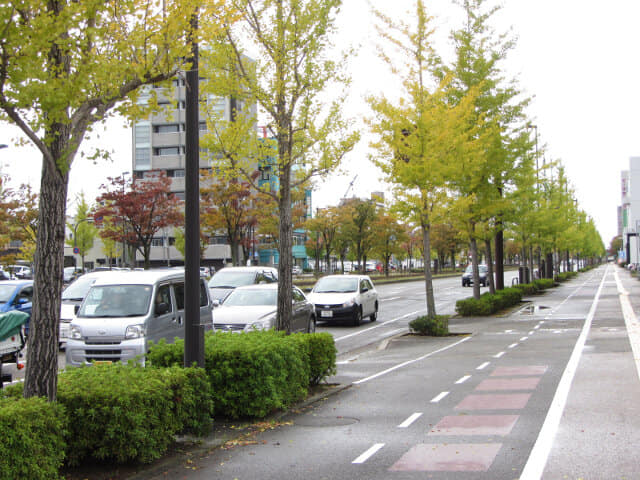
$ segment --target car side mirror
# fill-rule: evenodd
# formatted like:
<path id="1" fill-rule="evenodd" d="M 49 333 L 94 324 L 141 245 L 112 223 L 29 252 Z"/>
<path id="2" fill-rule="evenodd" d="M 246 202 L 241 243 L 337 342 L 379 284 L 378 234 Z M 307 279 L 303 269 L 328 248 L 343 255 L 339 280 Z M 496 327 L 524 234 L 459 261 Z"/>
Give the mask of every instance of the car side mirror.
<path id="1" fill-rule="evenodd" d="M 21 297 L 19 298 L 18 298 L 16 303 L 19 305 L 24 305 L 30 302 L 29 298 Z"/>
<path id="2" fill-rule="evenodd" d="M 212 301 L 212 305 L 213 307 L 217 307 L 220 306 L 220 302 L 221 303 L 219 299 L 215 299 L 213 300 Z"/>
<path id="3" fill-rule="evenodd" d="M 364 293 L 368 291 L 368 288 L 366 287 L 362 287 L 361 289 L 361 293 Z"/>
<path id="4" fill-rule="evenodd" d="M 171 309 L 168 303 L 163 302 L 158 304 L 157 304 L 155 309 L 155 313 L 157 316 L 162 315 L 163 315 L 170 312 Z"/>
<path id="5" fill-rule="evenodd" d="M 310 293 L 312 292 L 312 288 L 308 287 L 303 289 L 304 293 Z"/>

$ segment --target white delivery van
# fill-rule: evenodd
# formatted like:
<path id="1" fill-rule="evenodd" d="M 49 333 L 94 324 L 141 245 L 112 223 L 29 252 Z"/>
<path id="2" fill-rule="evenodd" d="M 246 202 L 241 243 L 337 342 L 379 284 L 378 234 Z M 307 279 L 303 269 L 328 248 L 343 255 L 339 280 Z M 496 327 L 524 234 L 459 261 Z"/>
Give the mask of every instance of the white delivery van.
<path id="1" fill-rule="evenodd" d="M 66 349 L 66 365 L 80 366 L 96 362 L 108 362 L 133 360 L 146 353 L 149 341 L 158 342 L 161 338 L 170 343 L 177 337 L 184 338 L 185 318 L 184 312 L 185 296 L 184 271 L 173 269 L 140 271 L 126 271 L 97 278 L 89 290 L 70 326 Z M 204 330 L 212 329 L 212 305 L 205 280 L 200 277 L 200 324 Z"/>

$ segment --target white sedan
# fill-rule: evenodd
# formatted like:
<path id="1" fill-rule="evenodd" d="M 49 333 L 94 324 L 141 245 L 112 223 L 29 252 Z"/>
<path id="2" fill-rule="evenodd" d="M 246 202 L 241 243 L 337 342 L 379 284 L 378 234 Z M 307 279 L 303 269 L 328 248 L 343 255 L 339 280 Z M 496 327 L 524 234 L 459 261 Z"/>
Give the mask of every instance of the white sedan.
<path id="1" fill-rule="evenodd" d="M 278 283 L 238 286 L 228 295 L 222 304 L 213 311 L 214 331 L 232 331 L 236 332 L 269 329 L 275 328 L 277 321 L 277 301 Z M 293 286 L 293 302 L 291 331 L 295 332 L 314 333 L 316 324 L 313 305 L 299 288 Z"/>
<path id="2" fill-rule="evenodd" d="M 308 296 L 309 300 L 315 305 L 316 315 L 319 320 L 333 321 L 348 320 L 355 326 L 359 325 L 364 317 L 368 317 L 372 321 L 376 321 L 379 306 L 378 295 L 369 276 L 365 275 L 329 275 L 319 279 Z"/>

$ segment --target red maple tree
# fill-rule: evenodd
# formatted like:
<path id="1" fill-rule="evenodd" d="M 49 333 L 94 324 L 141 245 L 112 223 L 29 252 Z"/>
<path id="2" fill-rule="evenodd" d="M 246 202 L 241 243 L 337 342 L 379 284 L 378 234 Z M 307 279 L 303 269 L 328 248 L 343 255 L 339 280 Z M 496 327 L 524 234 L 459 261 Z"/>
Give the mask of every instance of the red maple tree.
<path id="1" fill-rule="evenodd" d="M 134 246 L 144 256 L 144 269 L 149 268 L 150 263 L 149 259 L 152 241 L 157 232 L 166 227 L 184 224 L 183 202 L 170 191 L 171 181 L 164 171 L 153 171 L 145 173 L 145 178 L 130 181 L 128 185 L 124 177 L 108 177 L 109 184 L 100 186 L 104 192 L 96 200 L 99 205 L 94 214 L 94 219 L 102 221 L 103 225 L 99 233 L 102 238 L 108 238 Z"/>

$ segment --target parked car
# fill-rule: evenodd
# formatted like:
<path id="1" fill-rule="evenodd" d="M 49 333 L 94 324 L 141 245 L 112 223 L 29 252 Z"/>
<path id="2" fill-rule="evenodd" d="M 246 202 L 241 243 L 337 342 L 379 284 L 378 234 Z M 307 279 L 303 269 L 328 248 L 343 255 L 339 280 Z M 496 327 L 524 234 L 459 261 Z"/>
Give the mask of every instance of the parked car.
<path id="1" fill-rule="evenodd" d="M 125 271 L 111 275 L 99 276 L 90 288 L 71 324 L 66 347 L 66 364 L 74 366 L 86 365 L 95 362 L 107 363 L 140 359 L 146 352 L 150 341 L 157 342 L 163 338 L 170 343 L 176 338 L 184 338 L 184 322 L 185 288 L 184 271 L 172 269 L 160 269 L 143 271 Z M 206 328 L 212 329 L 211 304 L 205 280 L 200 278 L 200 324 Z"/>
<path id="2" fill-rule="evenodd" d="M 69 335 L 71 323 L 75 317 L 76 313 L 87 294 L 90 288 L 97 279 L 106 275 L 111 275 L 121 273 L 107 270 L 105 271 L 95 271 L 87 273 L 78 277 L 63 290 L 62 295 L 59 332 L 59 347 L 63 348 L 66 344 Z"/>
<path id="3" fill-rule="evenodd" d="M 214 274 L 209 281 L 208 285 L 211 297 L 215 304 L 219 304 L 223 303 L 228 295 L 236 288 L 240 286 L 256 284 L 277 283 L 278 279 L 277 269 L 265 266 L 250 266 L 248 267 L 225 267 Z"/>
<path id="4" fill-rule="evenodd" d="M 16 279 L 31 279 L 32 275 L 32 271 L 28 266 L 22 265 L 12 265 L 8 267 L 8 269 Z"/>
<path id="5" fill-rule="evenodd" d="M 473 276 L 472 265 L 468 265 L 465 271 L 462 275 L 462 287 L 469 286 L 473 283 Z M 479 273 L 479 281 L 480 285 L 484 286 L 488 286 L 488 267 L 485 265 L 478 265 Z"/>
<path id="6" fill-rule="evenodd" d="M 10 280 L 11 278 L 9 274 L 3 270 L 0 269 L 0 281 L 3 280 Z"/>
<path id="7" fill-rule="evenodd" d="M 329 322 L 341 320 L 348 320 L 355 326 L 359 325 L 364 317 L 368 317 L 372 322 L 377 320 L 379 301 L 377 291 L 368 275 L 329 275 L 319 279 L 308 296 L 309 300 L 315 305 L 316 317 L 320 320 L 325 320 Z"/>
<path id="8" fill-rule="evenodd" d="M 230 331 L 237 332 L 268 329 L 274 328 L 277 323 L 277 305 L 278 283 L 263 284 L 237 287 L 229 294 L 223 304 L 213 312 L 214 331 Z M 313 333 L 316 325 L 314 307 L 299 288 L 293 286 L 293 302 L 291 331 L 296 332 Z"/>
<path id="9" fill-rule="evenodd" d="M 296 265 L 295 264 L 292 268 L 292 274 L 295 275 L 301 275 L 303 272 L 302 268 L 300 266 Z"/>
<path id="10" fill-rule="evenodd" d="M 28 336 L 30 318 L 32 310 L 33 284 L 33 280 L 10 280 L 0 283 L 0 314 L 14 310 L 20 311 L 29 314 L 29 319 L 25 324 L 25 332 Z"/>

